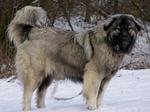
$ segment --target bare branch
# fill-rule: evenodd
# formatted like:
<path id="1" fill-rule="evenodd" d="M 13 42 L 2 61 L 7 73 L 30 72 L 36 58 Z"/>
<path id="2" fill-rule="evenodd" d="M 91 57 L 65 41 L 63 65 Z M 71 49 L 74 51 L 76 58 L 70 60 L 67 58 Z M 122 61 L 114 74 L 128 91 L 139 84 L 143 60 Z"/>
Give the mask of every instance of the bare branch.
<path id="1" fill-rule="evenodd" d="M 140 11 L 140 12 L 142 16 L 143 19 L 144 17 L 147 18 L 148 21 L 150 21 L 149 15 L 148 17 L 143 10 L 142 11 L 142 7 L 141 9 L 140 6 L 136 3 L 133 1 L 130 2 Z M 150 37 L 148 31 L 146 24 L 144 20 L 142 20 L 143 22 L 144 28 L 146 32 L 148 40 L 150 41 Z"/>

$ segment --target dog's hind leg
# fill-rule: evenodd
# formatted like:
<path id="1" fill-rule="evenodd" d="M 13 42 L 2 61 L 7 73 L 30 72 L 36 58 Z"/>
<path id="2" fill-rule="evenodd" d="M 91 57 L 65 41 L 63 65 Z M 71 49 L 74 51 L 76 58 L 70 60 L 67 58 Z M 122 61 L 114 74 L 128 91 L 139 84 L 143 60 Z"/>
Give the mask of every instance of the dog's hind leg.
<path id="1" fill-rule="evenodd" d="M 31 65 L 30 57 L 29 57 L 27 53 L 22 50 L 18 49 L 18 51 L 16 57 L 16 61 L 15 66 L 16 64 L 16 71 L 18 76 L 18 80 L 19 78 L 22 82 L 24 91 L 23 89 L 23 109 L 24 111 L 31 110 L 31 101 L 32 95 L 34 91 L 37 87 L 39 79 L 37 76 L 39 75 L 36 73 L 35 72 Z"/>
<path id="2" fill-rule="evenodd" d="M 31 103 L 32 95 L 35 89 L 37 88 L 38 84 L 37 80 L 35 79 L 33 71 L 31 70 L 29 74 L 26 74 L 25 78 L 24 76 L 24 82 L 23 80 L 24 85 L 24 89 L 23 100 L 23 110 L 26 111 L 31 110 Z"/>
<path id="3" fill-rule="evenodd" d="M 53 79 L 52 76 L 48 75 L 48 76 L 44 78 L 40 84 L 39 88 L 38 86 L 37 95 L 37 108 L 41 108 L 45 107 L 45 99 L 46 91 L 49 86 L 51 83 Z"/>

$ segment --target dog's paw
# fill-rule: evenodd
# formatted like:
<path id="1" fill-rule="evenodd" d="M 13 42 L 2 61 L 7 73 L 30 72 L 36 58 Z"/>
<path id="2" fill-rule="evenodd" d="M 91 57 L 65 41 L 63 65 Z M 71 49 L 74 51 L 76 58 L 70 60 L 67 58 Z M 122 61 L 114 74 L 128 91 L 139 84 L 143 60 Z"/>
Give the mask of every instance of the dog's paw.
<path id="1" fill-rule="evenodd" d="M 88 106 L 87 109 L 90 110 L 96 110 L 98 108 L 95 106 Z"/>
<path id="2" fill-rule="evenodd" d="M 87 104 L 87 109 L 90 110 L 96 110 L 97 109 L 97 105 L 91 104 Z"/>

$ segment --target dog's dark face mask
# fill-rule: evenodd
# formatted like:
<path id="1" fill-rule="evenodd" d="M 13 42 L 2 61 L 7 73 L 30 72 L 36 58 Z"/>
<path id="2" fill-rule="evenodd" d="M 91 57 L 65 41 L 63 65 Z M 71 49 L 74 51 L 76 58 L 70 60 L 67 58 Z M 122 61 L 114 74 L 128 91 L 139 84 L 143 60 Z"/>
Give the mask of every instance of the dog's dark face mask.
<path id="1" fill-rule="evenodd" d="M 129 53 L 131 50 L 135 42 L 137 35 L 137 34 L 141 29 L 141 27 L 134 18 L 135 17 L 125 15 L 121 15 L 121 16 L 114 17 L 111 22 L 107 25 L 104 26 L 104 30 L 107 31 L 107 39 L 106 39 L 108 43 L 112 48 L 114 52 L 119 53 Z"/>

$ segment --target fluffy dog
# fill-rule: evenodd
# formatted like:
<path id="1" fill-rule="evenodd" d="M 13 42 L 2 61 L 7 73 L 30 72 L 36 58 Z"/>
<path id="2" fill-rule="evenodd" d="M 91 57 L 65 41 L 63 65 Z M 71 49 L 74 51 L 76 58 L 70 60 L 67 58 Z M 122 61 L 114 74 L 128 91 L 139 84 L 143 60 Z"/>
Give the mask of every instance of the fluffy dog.
<path id="1" fill-rule="evenodd" d="M 23 108 L 25 111 L 31 109 L 31 98 L 33 93 L 37 88 L 37 107 L 40 108 L 45 106 L 45 96 L 47 88 L 51 84 L 52 80 L 59 80 L 68 79 L 72 80 L 76 82 L 83 82 L 83 90 L 87 105 L 88 109 L 95 109 L 99 107 L 101 103 L 106 86 L 107 87 L 108 83 L 117 71 L 122 60 L 125 54 L 130 52 L 135 42 L 138 33 L 142 28 L 132 15 L 123 15 L 123 14 L 112 17 L 110 22 L 102 27 L 98 27 L 93 30 L 79 33 L 69 31 L 65 31 L 58 29 L 50 27 L 45 27 L 47 22 L 47 17 L 45 12 L 42 8 L 38 7 L 27 6 L 17 12 L 15 17 L 11 22 L 8 28 L 9 39 L 14 42 L 17 49 L 16 60 L 15 60 L 18 77 L 22 82 L 24 86 L 23 103 Z"/>

